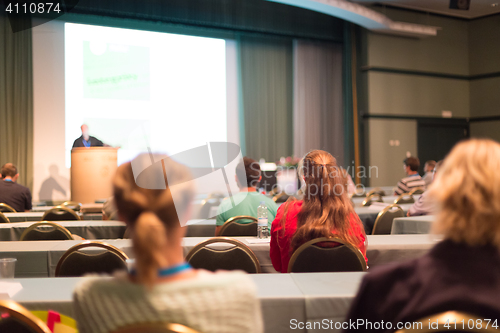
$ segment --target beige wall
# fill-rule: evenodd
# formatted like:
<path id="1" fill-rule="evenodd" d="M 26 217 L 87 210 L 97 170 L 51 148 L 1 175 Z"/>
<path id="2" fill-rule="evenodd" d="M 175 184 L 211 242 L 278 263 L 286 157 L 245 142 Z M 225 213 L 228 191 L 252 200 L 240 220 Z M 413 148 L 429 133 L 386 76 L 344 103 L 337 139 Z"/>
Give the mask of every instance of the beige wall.
<path id="1" fill-rule="evenodd" d="M 362 42 L 360 59 L 364 59 L 360 66 L 381 67 L 406 71 L 415 71 L 432 72 L 451 75 L 469 75 L 469 44 L 468 21 L 436 16 L 403 10 L 373 7 L 376 10 L 382 11 L 393 20 L 432 25 L 442 28 L 436 37 L 418 39 L 384 35 L 372 33 L 365 30 Z M 452 111 L 454 117 L 469 117 L 471 100 L 470 81 L 461 79 L 424 76 L 407 73 L 393 73 L 369 71 L 361 74 L 362 85 L 366 85 L 365 101 L 360 101 L 363 113 L 411 116 L 431 116 L 440 117 L 443 110 Z M 379 177 L 370 179 L 369 186 L 391 186 L 404 176 L 400 162 L 405 158 L 408 151 L 413 155 L 417 155 L 417 130 L 416 121 L 375 119 L 365 120 L 365 146 L 366 164 L 377 167 L 379 171 Z M 400 146 L 389 146 L 389 140 L 399 140 Z"/>
<path id="2" fill-rule="evenodd" d="M 500 16 L 493 16 L 471 21 L 469 25 L 469 50 L 470 74 L 473 75 L 491 74 L 500 72 L 500 45 L 499 41 L 500 31 Z M 500 116 L 500 77 L 474 79 L 470 81 L 470 109 L 471 117 Z M 500 121 L 488 121 L 484 122 L 475 122 L 471 124 L 471 137 L 488 137 L 500 141 Z"/>
<path id="3" fill-rule="evenodd" d="M 494 121 L 472 122 L 470 126 L 470 131 L 471 137 L 486 138 L 490 138 L 499 142 L 500 142 L 500 120 L 496 120 Z"/>
<path id="4" fill-rule="evenodd" d="M 368 133 L 367 140 L 370 144 L 369 157 L 370 162 L 368 170 L 371 170 L 371 176 L 368 183 L 372 186 L 396 186 L 398 180 L 405 176 L 403 168 L 403 161 L 407 154 L 415 155 L 417 151 L 417 141 L 414 139 L 417 135 L 417 124 L 415 120 L 398 120 L 370 119 L 368 122 Z M 373 170 L 377 170 L 376 174 Z"/>
<path id="5" fill-rule="evenodd" d="M 455 117 L 469 117 L 469 81 L 453 79 L 428 77 L 424 76 L 375 72 L 368 72 L 368 95 L 369 113 L 374 114 L 412 115 L 425 116 L 441 116 L 443 110 L 447 110 L 452 111 Z"/>

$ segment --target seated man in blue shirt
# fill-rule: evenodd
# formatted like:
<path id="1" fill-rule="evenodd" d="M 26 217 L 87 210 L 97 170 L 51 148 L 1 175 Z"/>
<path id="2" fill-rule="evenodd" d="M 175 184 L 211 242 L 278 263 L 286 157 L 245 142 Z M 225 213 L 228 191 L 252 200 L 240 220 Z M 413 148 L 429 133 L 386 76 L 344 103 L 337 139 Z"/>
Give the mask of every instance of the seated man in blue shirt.
<path id="1" fill-rule="evenodd" d="M 257 208 L 263 200 L 268 210 L 268 225 L 270 230 L 272 222 L 276 216 L 278 207 L 274 201 L 270 198 L 257 192 L 257 187 L 261 180 L 261 172 L 259 163 L 249 157 L 244 157 L 242 161 L 236 166 L 236 181 L 239 188 L 240 192 L 233 196 L 233 200 L 240 203 L 233 207 L 230 198 L 225 198 L 219 206 L 216 219 L 216 229 L 215 234 L 218 235 L 223 224 L 230 218 L 236 216 L 245 215 L 252 216 L 257 218 Z"/>

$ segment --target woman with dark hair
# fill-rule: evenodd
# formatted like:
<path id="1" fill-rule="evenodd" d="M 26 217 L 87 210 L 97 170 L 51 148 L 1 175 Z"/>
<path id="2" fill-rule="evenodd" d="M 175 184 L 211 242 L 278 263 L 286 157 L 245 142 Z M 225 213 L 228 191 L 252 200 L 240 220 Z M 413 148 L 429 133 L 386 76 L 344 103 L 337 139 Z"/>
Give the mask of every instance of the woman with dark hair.
<path id="1" fill-rule="evenodd" d="M 310 240 L 322 237 L 337 237 L 359 249 L 366 258 L 366 236 L 364 228 L 349 199 L 347 191 L 347 180 L 345 174 L 338 166 L 334 157 L 327 152 L 320 150 L 315 150 L 308 153 L 304 158 L 302 169 L 298 171 L 303 177 L 305 183 L 303 200 L 287 202 L 280 207 L 276 217 L 272 224 L 271 233 L 270 256 L 275 269 L 283 273 L 288 272 L 288 263 L 293 252 L 301 245 Z"/>

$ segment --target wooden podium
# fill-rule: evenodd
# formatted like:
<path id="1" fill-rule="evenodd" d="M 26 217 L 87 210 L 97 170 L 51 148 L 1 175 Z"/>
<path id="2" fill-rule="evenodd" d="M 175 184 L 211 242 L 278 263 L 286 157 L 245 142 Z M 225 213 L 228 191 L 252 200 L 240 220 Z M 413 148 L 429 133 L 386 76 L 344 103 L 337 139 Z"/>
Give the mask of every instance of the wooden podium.
<path id="1" fill-rule="evenodd" d="M 84 147 L 82 148 L 73 148 L 71 152 L 71 200 L 82 203 L 93 203 L 97 200 L 106 199 L 112 196 L 112 180 L 117 168 L 117 148 L 105 147 L 92 147 L 88 148 Z"/>

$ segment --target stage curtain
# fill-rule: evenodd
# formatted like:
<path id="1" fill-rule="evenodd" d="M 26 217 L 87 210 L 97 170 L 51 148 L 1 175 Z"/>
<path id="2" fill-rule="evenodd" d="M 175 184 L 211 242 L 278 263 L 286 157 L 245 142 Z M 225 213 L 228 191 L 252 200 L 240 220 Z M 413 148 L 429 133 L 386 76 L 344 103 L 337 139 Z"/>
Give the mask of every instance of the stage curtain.
<path id="1" fill-rule="evenodd" d="M 294 40 L 294 106 L 293 110 L 294 118 L 294 155 L 303 157 L 309 150 L 320 149 L 330 152 L 336 158 L 339 165 L 343 166 L 345 161 L 344 113 L 343 102 L 343 92 L 342 83 L 343 79 L 342 62 L 342 55 L 343 49 L 341 44 L 302 40 Z"/>
<path id="2" fill-rule="evenodd" d="M 32 51 L 32 35 L 30 30 L 13 33 L 5 13 L 1 11 L 0 16 L 0 165 L 9 162 L 14 163 L 18 169 L 20 176 L 18 182 L 32 189 L 33 167 L 33 104 Z M 52 144 L 47 141 L 47 145 Z"/>
<path id="3" fill-rule="evenodd" d="M 250 37 L 238 37 L 238 43 L 240 114 L 240 140 L 243 154 L 257 160 L 263 158 L 267 161 L 277 161 L 282 156 L 290 156 L 293 152 L 293 63 L 292 40 L 288 39 L 274 38 Z"/>

